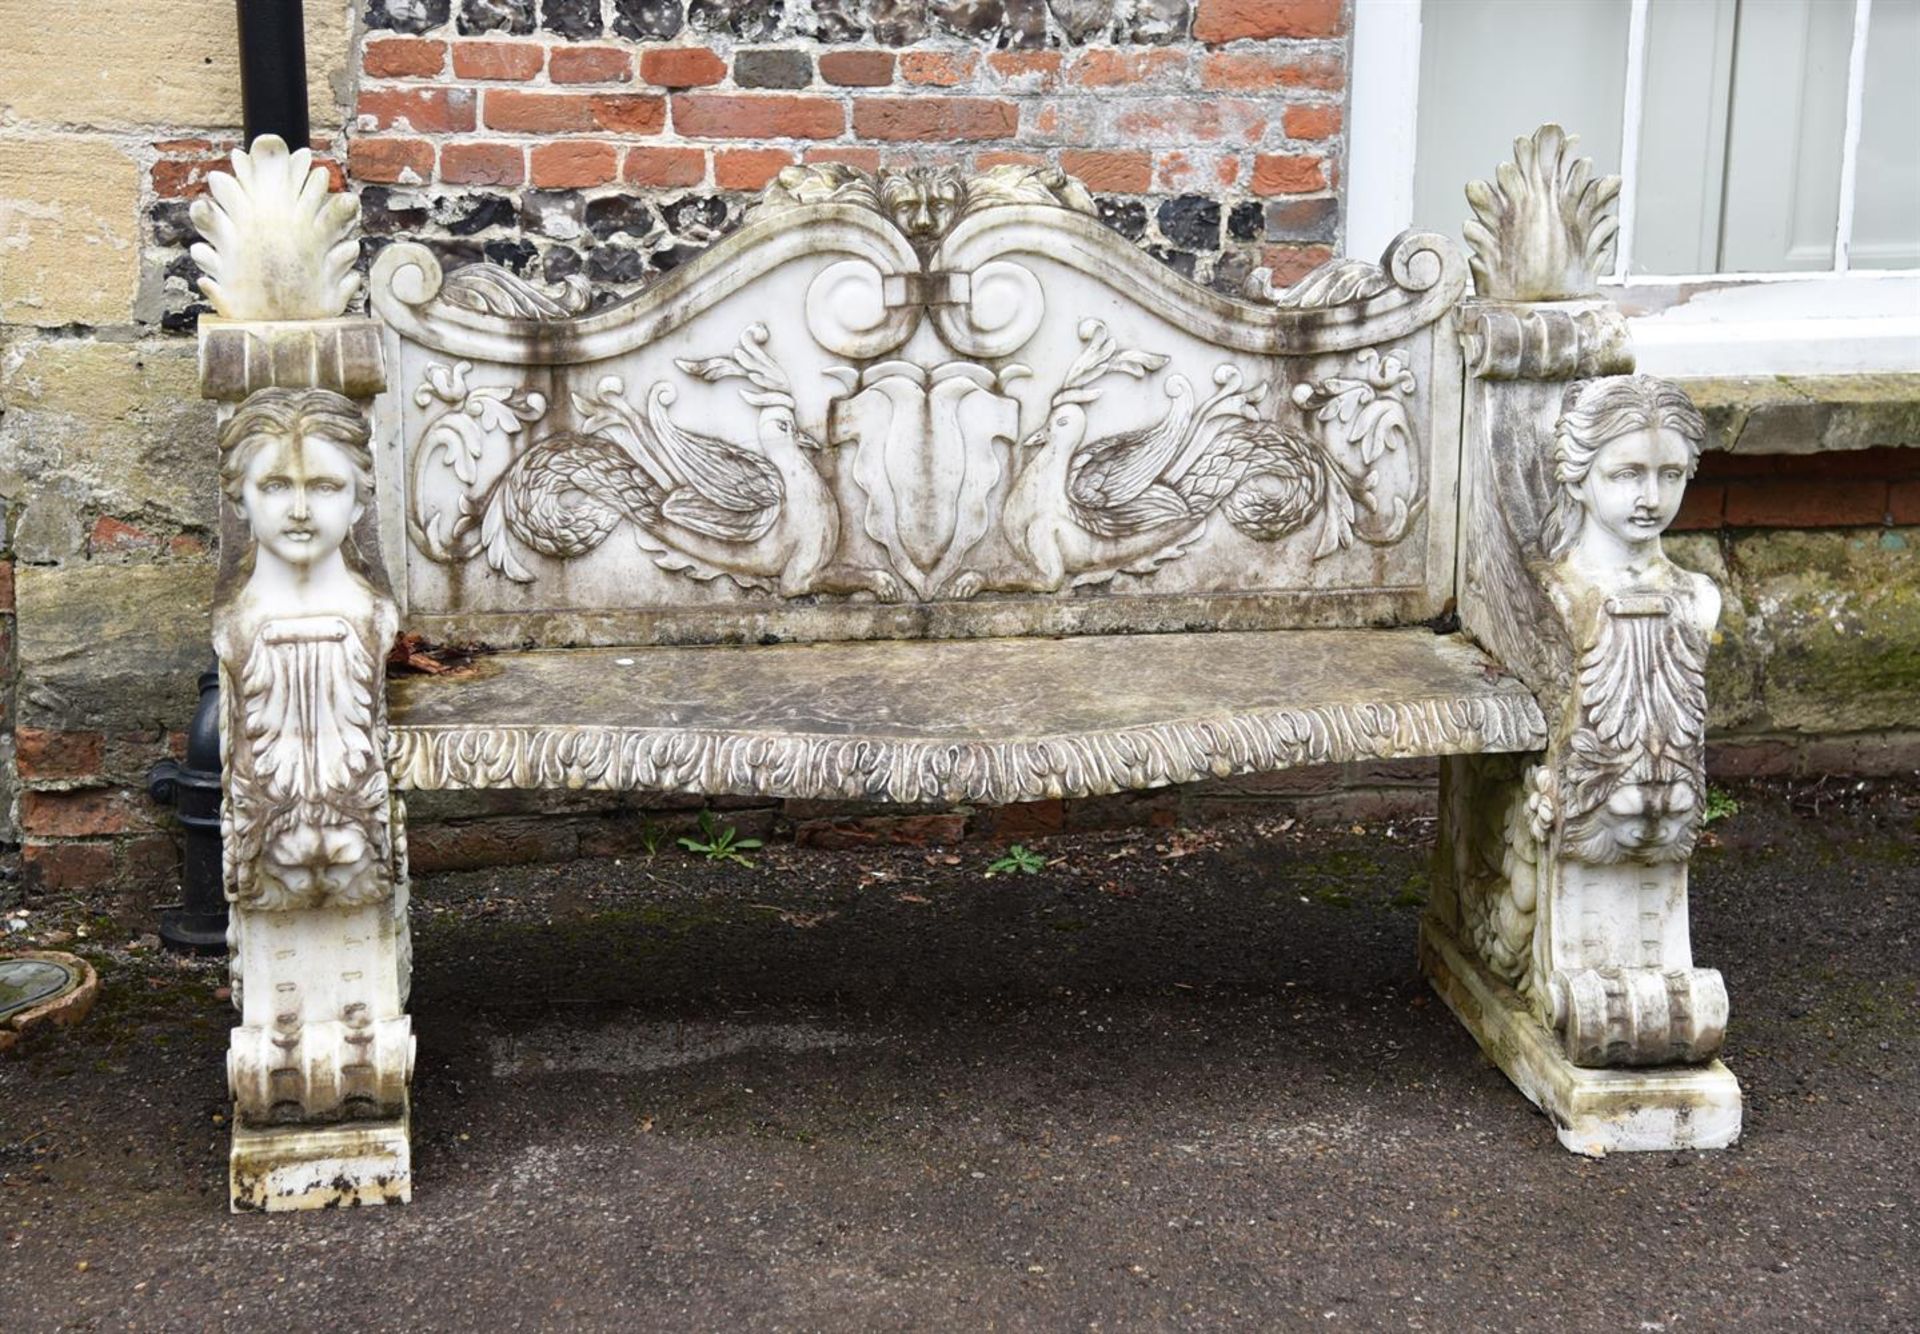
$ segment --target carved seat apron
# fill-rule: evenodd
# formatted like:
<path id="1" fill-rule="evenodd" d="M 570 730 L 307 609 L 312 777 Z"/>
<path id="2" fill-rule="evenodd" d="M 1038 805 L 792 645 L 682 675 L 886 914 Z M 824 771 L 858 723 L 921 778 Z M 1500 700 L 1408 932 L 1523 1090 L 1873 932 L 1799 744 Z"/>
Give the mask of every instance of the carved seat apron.
<path id="1" fill-rule="evenodd" d="M 1444 756 L 1442 870 L 1421 953 L 1443 995 L 1576 1150 L 1722 1144 L 1738 1133 L 1738 1090 L 1717 1062 L 1725 989 L 1687 953 L 1684 871 L 1701 793 L 1702 650 L 1718 606 L 1709 584 L 1666 563 L 1658 542 L 1699 446 L 1684 394 L 1633 376 L 1619 316 L 1590 294 L 1611 196 L 1550 128 L 1516 146 L 1524 171 L 1475 193 L 1474 301 L 1466 256 L 1440 236 L 1403 234 L 1377 264 L 1341 260 L 1276 293 L 1263 275 L 1235 298 L 1184 281 L 1101 225 L 1084 187 L 1048 167 L 868 176 L 838 165 L 785 170 L 736 232 L 622 304 L 589 310 L 583 284 L 547 289 L 490 264 L 448 271 L 421 245 L 391 244 L 372 265 L 368 319 L 347 316 L 353 219 L 306 158 L 261 139 L 194 213 L 218 318 L 202 321 L 204 393 L 232 405 L 222 436 L 226 566 L 216 618 L 228 723 L 228 871 L 242 1017 L 233 1046 L 235 1208 L 408 1198 L 404 790 L 576 787 L 911 802 L 1013 803 L 1369 757 Z M 446 679 L 380 680 L 381 645 L 397 624 L 436 640 L 511 646 Z"/>

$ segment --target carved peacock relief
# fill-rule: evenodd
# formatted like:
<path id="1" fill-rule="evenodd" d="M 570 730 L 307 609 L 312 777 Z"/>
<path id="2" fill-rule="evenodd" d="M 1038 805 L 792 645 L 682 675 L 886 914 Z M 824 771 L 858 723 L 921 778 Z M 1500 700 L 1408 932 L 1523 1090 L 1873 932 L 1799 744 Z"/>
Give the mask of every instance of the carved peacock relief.
<path id="1" fill-rule="evenodd" d="M 1384 546 L 1403 540 L 1425 501 L 1408 400 L 1417 388 L 1401 357 L 1364 348 L 1348 371 L 1273 394 L 1230 363 L 1215 366 L 1206 396 L 1161 353 L 1121 348 L 1103 321 L 1086 319 L 1077 331 L 1082 347 L 1044 403 L 1043 420 L 1024 433 L 1014 386 L 1033 374 L 1018 363 L 996 370 L 961 360 L 928 368 L 901 359 L 825 370 L 839 391 L 828 401 L 826 443 L 802 429 L 793 383 L 769 350 L 768 328 L 751 324 L 727 355 L 674 361 L 679 372 L 697 381 L 743 380 L 739 397 L 756 411 L 752 436 L 725 440 L 675 419 L 676 384 L 658 380 L 636 405 L 619 375 L 571 397 L 579 428 L 535 436 L 546 396 L 514 386 L 470 384 L 471 364 L 430 364 L 415 402 L 447 405 L 424 426 L 415 455 L 408 532 L 423 555 L 449 565 L 481 557 L 493 573 L 523 584 L 537 579 L 526 552 L 564 561 L 593 553 L 623 526 L 654 565 L 677 574 L 784 597 L 866 593 L 882 601 L 964 599 L 985 592 L 1054 592 L 1127 574 L 1147 575 L 1186 553 L 1216 519 L 1247 538 L 1271 544 L 1309 531 L 1314 562 L 1361 542 Z M 1158 416 L 1121 429 L 1095 429 L 1090 413 L 1110 376 L 1157 382 L 1166 404 Z M 861 533 L 879 564 L 848 553 L 844 530 Z"/>
<path id="2" fill-rule="evenodd" d="M 820 443 L 800 430 L 788 378 L 766 352 L 767 329 L 749 326 L 730 355 L 675 362 L 681 371 L 703 380 L 745 379 L 741 397 L 758 411 L 752 440 L 728 441 L 678 424 L 669 411 L 679 393 L 671 383 L 654 383 L 641 410 L 632 404 L 619 377 L 604 377 L 591 394 L 575 396 L 574 407 L 585 418 L 581 432 L 550 435 L 518 459 L 486 504 L 481 530 L 491 565 L 514 579 L 532 581 L 507 548 L 508 534 L 544 554 L 565 558 L 593 549 L 622 520 L 632 525 L 637 543 L 663 566 L 702 580 L 728 576 L 743 586 L 794 595 L 807 591 L 837 547 L 837 517 L 820 474 L 804 457 Z"/>
<path id="3" fill-rule="evenodd" d="M 1350 473 L 1321 440 L 1300 426 L 1261 415 L 1266 384 L 1246 385 L 1239 369 L 1223 364 L 1213 374 L 1215 392 L 1200 400 L 1190 380 L 1176 373 L 1165 381 L 1168 409 L 1158 422 L 1090 439 L 1086 406 L 1101 397 L 1096 382 L 1109 375 L 1148 376 L 1168 364 L 1165 355 L 1119 350 L 1104 325 L 1090 319 L 1079 329 L 1086 346 L 1050 400 L 1047 424 L 1022 441 L 1030 451 L 1002 516 L 1013 544 L 1026 558 L 1042 592 L 1067 584 L 1149 571 L 1181 555 L 1216 512 L 1235 529 L 1256 540 L 1276 541 L 1320 520 L 1315 559 L 1352 543 L 1356 492 L 1363 496 L 1378 472 Z M 1404 411 L 1390 423 L 1378 416 L 1348 433 L 1368 463 L 1406 444 Z M 1294 402 L 1317 410 L 1350 395 L 1347 380 L 1297 386 Z M 1413 383 L 1395 364 L 1388 394 L 1410 391 Z M 1410 511 L 1417 498 L 1397 497 L 1396 514 Z M 1336 409 L 1321 420 L 1340 418 Z"/>
<path id="4" fill-rule="evenodd" d="M 1431 321 L 1465 279 L 1463 262 L 1429 238 L 1402 238 L 1377 265 L 1329 267 L 1280 304 L 1216 298 L 1164 271 L 1103 229 L 1086 189 L 1054 168 L 1007 166 L 970 176 L 939 167 L 871 175 L 830 164 L 783 170 L 733 237 L 623 306 L 588 312 L 577 287 L 550 290 L 484 265 L 447 274 L 419 247 L 391 247 L 375 267 L 375 304 L 400 333 L 415 408 L 402 423 L 409 463 L 405 524 L 415 552 L 459 577 L 427 576 L 424 586 L 497 608 L 585 561 L 578 589 L 641 586 L 659 604 L 677 603 L 676 579 L 708 587 L 695 601 L 767 597 L 919 602 L 1062 594 L 1094 584 L 1199 594 L 1269 588 L 1357 593 L 1418 587 L 1428 562 L 1426 422 L 1444 398 Z M 1363 553 L 1405 545 L 1397 558 Z"/>

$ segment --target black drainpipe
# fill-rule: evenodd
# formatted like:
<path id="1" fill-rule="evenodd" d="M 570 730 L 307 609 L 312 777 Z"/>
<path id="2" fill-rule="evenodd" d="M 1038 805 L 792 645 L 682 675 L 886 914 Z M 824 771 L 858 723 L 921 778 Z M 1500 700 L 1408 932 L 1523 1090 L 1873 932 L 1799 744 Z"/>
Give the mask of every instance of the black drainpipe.
<path id="1" fill-rule="evenodd" d="M 216 954 L 226 950 L 227 906 L 224 897 L 220 818 L 221 790 L 218 663 L 199 677 L 199 705 L 189 726 L 184 763 L 169 759 L 153 766 L 148 775 L 149 792 L 154 801 L 174 806 L 185 831 L 181 903 L 161 910 L 159 934 L 168 949 Z M 243 142 L 250 146 L 262 134 L 278 135 L 293 151 L 308 146 L 310 138 L 301 0 L 236 0 L 243 108 Z"/>
<path id="2" fill-rule="evenodd" d="M 277 134 L 292 151 L 308 146 L 310 138 L 301 0 L 237 0 L 244 134 L 247 145 L 262 134 Z"/>

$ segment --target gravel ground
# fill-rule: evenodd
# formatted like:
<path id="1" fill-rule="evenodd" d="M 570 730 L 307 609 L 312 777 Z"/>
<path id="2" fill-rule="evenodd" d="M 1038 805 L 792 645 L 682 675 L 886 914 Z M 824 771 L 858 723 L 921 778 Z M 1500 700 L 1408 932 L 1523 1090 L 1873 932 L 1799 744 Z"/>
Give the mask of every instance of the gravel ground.
<path id="1" fill-rule="evenodd" d="M 1910 1330 L 1920 1326 L 1920 788 L 1747 790 L 1695 863 L 1695 952 L 1726 975 L 1736 1014 L 1725 1055 L 1747 1092 L 1745 1138 L 1730 1151 L 1582 1159 L 1569 1155 L 1413 973 L 1414 941 L 1432 831 L 1420 825 L 1329 831 L 1253 823 L 1050 839 L 1042 873 L 983 876 L 991 850 L 764 851 L 753 868 L 708 865 L 674 849 L 649 860 L 435 876 L 416 886 L 416 1203 L 377 1211 L 234 1217 L 225 1212 L 221 971 L 164 957 L 135 923 L 39 905 L 12 943 L 74 935 L 104 974 L 104 999 L 84 1027 L 0 1064 L 0 1329 L 799 1329 Z"/>

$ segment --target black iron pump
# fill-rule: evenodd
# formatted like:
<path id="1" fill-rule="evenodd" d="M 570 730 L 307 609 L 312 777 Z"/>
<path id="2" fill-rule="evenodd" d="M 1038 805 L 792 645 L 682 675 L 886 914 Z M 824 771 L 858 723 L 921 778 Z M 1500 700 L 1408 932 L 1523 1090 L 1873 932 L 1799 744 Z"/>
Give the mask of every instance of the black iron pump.
<path id="1" fill-rule="evenodd" d="M 182 873 L 182 902 L 161 909 L 159 933 L 164 945 L 175 950 L 214 953 L 226 950 L 227 908 L 224 900 L 220 809 L 222 796 L 219 721 L 219 680 L 217 663 L 199 676 L 200 703 L 189 726 L 184 762 L 166 759 L 153 766 L 148 775 L 148 792 L 155 801 L 174 806 L 185 833 Z"/>
<path id="2" fill-rule="evenodd" d="M 184 762 L 168 759 L 154 766 L 148 774 L 149 793 L 155 801 L 174 806 L 185 831 L 181 903 L 161 910 L 159 933 L 165 945 L 176 950 L 214 953 L 226 950 L 227 908 L 224 897 L 220 819 L 221 787 L 218 663 L 199 677 L 199 704 L 188 730 Z M 301 0 L 236 0 L 245 142 L 249 147 L 260 134 L 276 134 L 294 151 L 308 145 L 310 134 Z"/>

